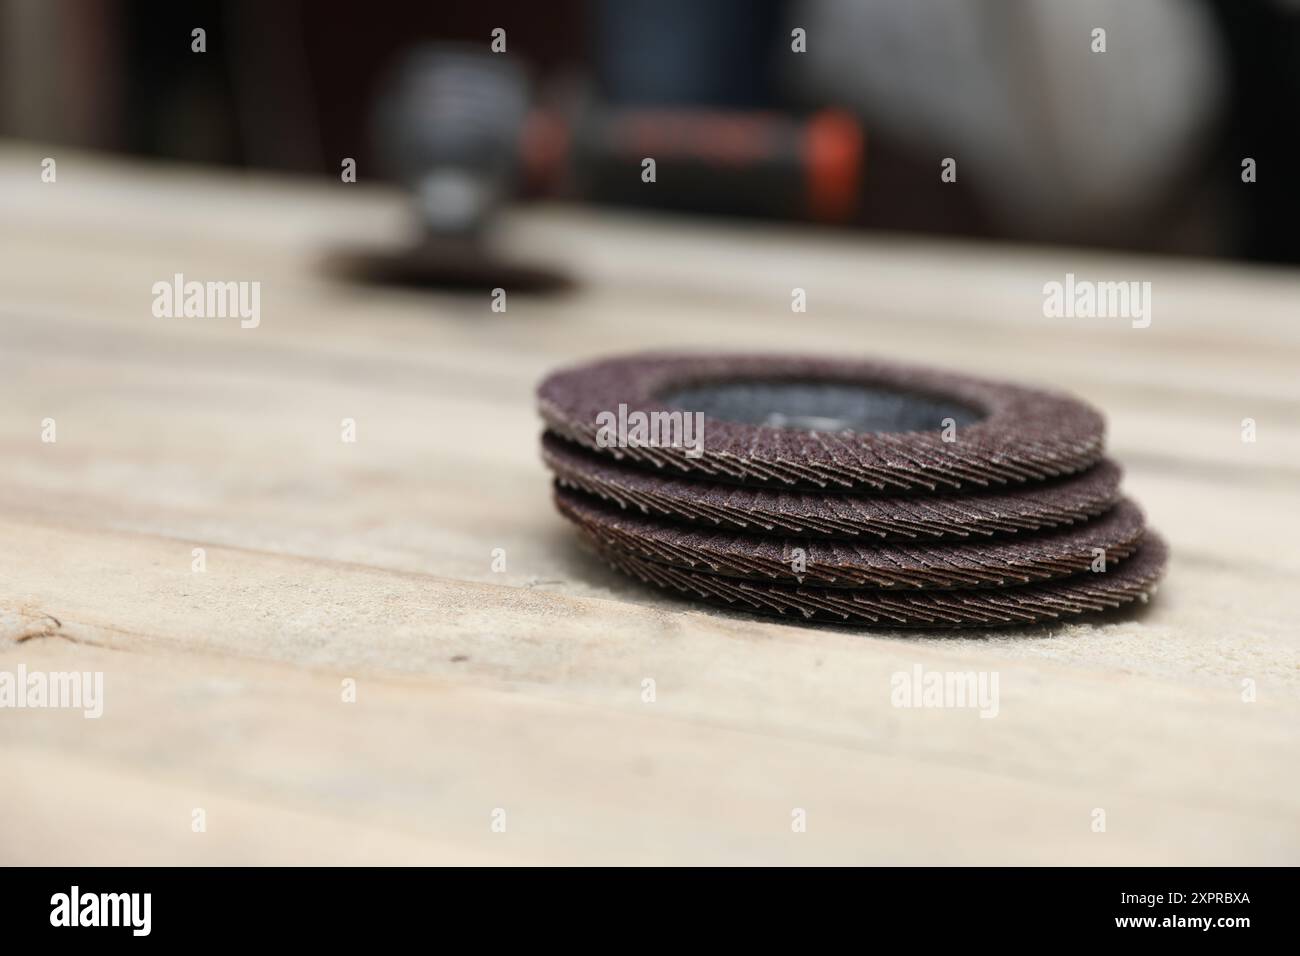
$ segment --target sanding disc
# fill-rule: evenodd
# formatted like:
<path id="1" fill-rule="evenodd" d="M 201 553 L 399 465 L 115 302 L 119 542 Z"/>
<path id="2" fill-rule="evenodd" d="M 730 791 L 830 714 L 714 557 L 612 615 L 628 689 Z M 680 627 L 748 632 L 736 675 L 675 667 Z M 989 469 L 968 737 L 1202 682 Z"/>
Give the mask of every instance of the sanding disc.
<path id="1" fill-rule="evenodd" d="M 630 467 L 595 454 L 548 433 L 543 436 L 543 460 L 561 483 L 650 516 L 732 530 L 787 533 L 795 536 L 898 541 L 939 539 L 958 540 L 1041 530 L 1080 522 L 1107 511 L 1118 499 L 1121 469 L 1106 459 L 1079 475 L 1021 487 L 1016 491 L 920 496 L 869 496 L 851 493 L 827 494 L 759 488 L 684 478 Z"/>
<path id="2" fill-rule="evenodd" d="M 1145 601 L 1155 590 L 1168 556 L 1165 544 L 1155 533 L 1148 532 L 1134 555 L 1100 573 L 1086 572 L 1054 582 L 996 589 L 944 591 L 883 591 L 765 585 L 666 566 L 616 551 L 596 550 L 614 568 L 645 582 L 735 610 L 812 621 L 887 627 L 940 629 L 1020 625 L 1051 621 L 1117 608 L 1138 600 Z"/>
<path id="3" fill-rule="evenodd" d="M 1076 527 L 972 545 L 933 543 L 909 544 L 869 543 L 792 539 L 780 536 L 758 536 L 677 525 L 630 513 L 586 495 L 556 487 L 556 508 L 605 550 L 621 551 L 648 561 L 730 577 L 782 583 L 851 588 L 942 589 L 1010 586 L 1064 577 L 1089 569 L 1100 556 L 1108 565 L 1122 560 L 1137 550 L 1145 528 L 1142 512 L 1131 501 L 1123 500 L 1103 516 Z"/>
<path id="4" fill-rule="evenodd" d="M 638 355 L 601 361 L 553 374 L 538 387 L 539 411 L 550 428 L 563 437 L 608 456 L 693 477 L 758 485 L 893 492 L 928 492 L 1016 485 L 1079 472 L 1101 459 L 1104 441 L 1104 420 L 1092 407 L 1063 394 L 922 368 L 875 362 L 779 356 Z M 672 413 L 703 412 L 702 442 L 672 444 Z M 623 426 L 640 413 L 660 423 L 659 444 L 647 444 Z"/>

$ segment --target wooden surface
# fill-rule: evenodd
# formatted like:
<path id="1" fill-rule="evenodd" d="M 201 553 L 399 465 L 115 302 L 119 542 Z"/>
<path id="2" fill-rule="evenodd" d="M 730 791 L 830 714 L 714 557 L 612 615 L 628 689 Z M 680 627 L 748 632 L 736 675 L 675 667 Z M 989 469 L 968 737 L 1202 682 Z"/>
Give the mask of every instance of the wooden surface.
<path id="1" fill-rule="evenodd" d="M 11 146 L 0 153 L 0 669 L 103 671 L 104 717 L 54 710 L 0 710 L 0 863 L 496 862 L 963 863 L 1300 863 L 1300 683 L 1295 586 L 1300 567 L 1300 279 L 1292 272 L 1044 249 L 967 245 L 541 208 L 515 217 L 502 240 L 520 256 L 560 264 L 580 282 L 574 293 L 544 299 L 509 293 L 507 314 L 491 313 L 488 298 L 351 287 L 322 273 L 318 258 L 341 243 L 398 243 L 407 224 L 398 198 L 377 188 L 238 177 Z M 1173 546 L 1172 566 L 1157 598 L 1137 618 L 968 636 L 806 627 L 699 609 L 625 582 L 584 552 L 550 505 L 531 391 L 549 368 L 620 350 L 736 347 L 888 356 L 1068 388 L 1102 408 L 1129 488 Z M 1065 275 L 1153 282 L 1154 324 L 1043 318 L 1042 284 Z M 153 318 L 151 285 L 179 271 L 188 278 L 262 282 L 262 322 Z M 918 664 L 927 670 L 997 672 L 1000 713 L 892 707 L 889 678 Z M 58 183 L 40 183 L 41 156 L 58 158 Z M 808 314 L 790 313 L 791 288 L 807 289 Z M 340 441 L 340 419 L 357 420 L 357 443 Z M 1258 420 L 1258 442 L 1241 442 L 1242 418 Z M 41 442 L 42 419 L 56 419 L 57 443 Z M 206 548 L 206 573 L 191 571 L 193 548 Z M 206 811 L 206 832 L 192 832 L 193 808 Z M 492 571 L 492 549 L 505 548 L 506 571 Z M 794 809 L 806 810 L 807 832 L 792 832 Z M 346 678 L 357 681 L 356 703 L 341 701 Z"/>

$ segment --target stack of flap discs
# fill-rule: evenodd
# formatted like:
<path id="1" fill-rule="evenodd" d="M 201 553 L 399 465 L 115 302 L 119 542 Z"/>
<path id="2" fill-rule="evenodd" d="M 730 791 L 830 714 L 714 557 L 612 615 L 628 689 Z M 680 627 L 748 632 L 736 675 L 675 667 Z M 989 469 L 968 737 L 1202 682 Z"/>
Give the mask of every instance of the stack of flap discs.
<path id="1" fill-rule="evenodd" d="M 644 582 L 741 611 L 861 625 L 934 628 L 1000 626 L 1055 620 L 1147 600 L 1163 571 L 1167 550 L 1134 503 L 1120 495 L 1120 468 L 1104 457 L 1104 421 L 1095 409 L 1067 395 L 928 369 L 877 362 L 774 355 L 651 355 L 614 358 L 554 373 L 539 386 L 543 459 L 555 476 L 555 505 L 609 565 Z"/>

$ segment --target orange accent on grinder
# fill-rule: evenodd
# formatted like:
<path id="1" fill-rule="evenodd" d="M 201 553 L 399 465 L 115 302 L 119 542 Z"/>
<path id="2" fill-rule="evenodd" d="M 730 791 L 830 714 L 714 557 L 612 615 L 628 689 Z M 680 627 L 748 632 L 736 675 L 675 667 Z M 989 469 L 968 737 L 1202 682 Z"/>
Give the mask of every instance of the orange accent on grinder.
<path id="1" fill-rule="evenodd" d="M 814 114 L 808 122 L 805 143 L 808 184 L 809 212 L 812 218 L 821 221 L 843 222 L 852 219 L 857 210 L 865 150 L 865 136 L 862 126 L 854 116 L 842 110 L 826 109 Z"/>

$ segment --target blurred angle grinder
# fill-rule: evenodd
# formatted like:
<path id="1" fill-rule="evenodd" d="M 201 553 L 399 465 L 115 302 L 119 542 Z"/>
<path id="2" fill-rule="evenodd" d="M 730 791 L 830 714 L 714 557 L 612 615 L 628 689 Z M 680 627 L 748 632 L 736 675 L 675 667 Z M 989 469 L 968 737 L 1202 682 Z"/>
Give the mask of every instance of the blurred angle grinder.
<path id="1" fill-rule="evenodd" d="M 376 142 L 383 168 L 413 193 L 424 236 L 416 247 L 394 254 L 348 255 L 346 269 L 362 279 L 439 287 L 549 289 L 569 284 L 557 271 L 511 261 L 492 240 L 492 225 L 506 204 L 520 199 L 553 198 L 730 215 L 844 223 L 858 216 L 866 140 L 856 117 L 838 110 L 824 110 L 802 119 L 775 112 L 605 106 L 561 83 L 538 102 L 522 67 L 504 56 L 445 45 L 418 48 L 401 62 L 381 97 L 375 115 Z"/>

